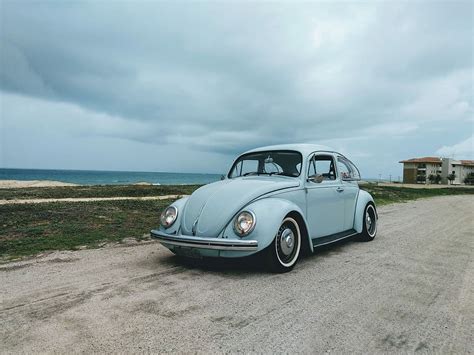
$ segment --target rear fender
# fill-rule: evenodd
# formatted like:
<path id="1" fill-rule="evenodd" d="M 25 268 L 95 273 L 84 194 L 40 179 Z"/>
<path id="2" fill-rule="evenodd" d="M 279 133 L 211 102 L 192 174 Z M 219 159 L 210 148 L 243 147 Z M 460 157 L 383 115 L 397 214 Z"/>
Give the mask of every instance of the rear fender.
<path id="1" fill-rule="evenodd" d="M 356 206 L 355 210 L 354 223 L 354 229 L 355 229 L 357 233 L 361 233 L 363 229 L 363 218 L 365 210 L 366 207 L 368 203 L 372 203 L 375 208 L 375 203 L 373 198 L 372 197 L 367 191 L 363 190 L 359 190 L 359 192 Z M 376 211 L 377 217 L 378 219 L 378 215 Z"/>

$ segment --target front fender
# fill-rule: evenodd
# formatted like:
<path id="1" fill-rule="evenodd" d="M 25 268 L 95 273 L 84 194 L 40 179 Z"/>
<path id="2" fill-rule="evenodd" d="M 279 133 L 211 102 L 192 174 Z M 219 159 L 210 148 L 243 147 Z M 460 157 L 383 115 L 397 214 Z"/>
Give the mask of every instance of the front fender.
<path id="1" fill-rule="evenodd" d="M 160 225 L 159 229 L 164 231 L 169 234 L 176 234 L 179 229 L 181 224 L 181 220 L 184 213 L 185 206 L 189 197 L 190 196 L 186 196 L 173 202 L 171 205 L 176 207 L 178 211 L 178 215 L 175 222 L 174 222 L 172 226 L 166 229 L 164 228 Z"/>
<path id="2" fill-rule="evenodd" d="M 355 229 L 357 233 L 361 233 L 363 229 L 363 215 L 364 217 L 365 207 L 366 207 L 368 203 L 372 203 L 375 207 L 375 203 L 373 197 L 367 191 L 363 190 L 359 190 L 359 192 L 356 206 L 355 210 L 354 223 L 354 229 Z M 377 216 L 378 218 L 378 213 Z"/>
<path id="3" fill-rule="evenodd" d="M 244 207 L 242 210 L 247 210 L 253 212 L 256 217 L 256 222 L 255 229 L 247 236 L 241 239 L 248 238 L 258 240 L 259 251 L 264 249 L 270 245 L 274 239 L 283 220 L 290 212 L 296 212 L 301 216 L 301 220 L 307 232 L 308 229 L 303 212 L 297 205 L 284 199 L 271 197 L 258 200 Z M 233 219 L 226 227 L 223 235 L 234 235 L 233 228 Z M 309 238 L 302 230 L 302 243 L 308 242 L 310 250 L 312 250 L 312 244 Z"/>

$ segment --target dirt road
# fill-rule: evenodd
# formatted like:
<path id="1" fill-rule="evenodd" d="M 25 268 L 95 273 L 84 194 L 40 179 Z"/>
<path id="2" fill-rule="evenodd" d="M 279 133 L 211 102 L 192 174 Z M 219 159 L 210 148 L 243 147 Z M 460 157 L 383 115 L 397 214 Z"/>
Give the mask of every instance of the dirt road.
<path id="1" fill-rule="evenodd" d="M 0 352 L 54 351 L 59 352 L 103 351 L 218 352 L 228 351 L 285 352 L 405 352 L 428 351 L 466 353 L 473 352 L 474 316 L 474 199 L 470 196 L 450 196 L 388 206 L 380 209 L 379 234 L 373 242 L 365 243 L 351 241 L 318 250 L 316 254 L 301 260 L 293 272 L 281 275 L 268 274 L 249 262 L 198 264 L 184 263 L 155 242 L 142 245 L 58 253 L 31 261 L 0 266 Z"/>

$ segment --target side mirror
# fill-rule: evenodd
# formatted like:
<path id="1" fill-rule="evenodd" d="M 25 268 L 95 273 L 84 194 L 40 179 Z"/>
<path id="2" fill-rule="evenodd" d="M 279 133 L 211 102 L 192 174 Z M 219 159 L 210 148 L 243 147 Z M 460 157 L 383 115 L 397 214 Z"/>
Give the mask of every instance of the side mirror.
<path id="1" fill-rule="evenodd" d="M 223 176 L 222 174 L 220 177 L 220 180 L 224 180 L 225 178 L 224 174 Z"/>
<path id="2" fill-rule="evenodd" d="M 314 175 L 309 176 L 307 180 L 308 182 L 319 183 L 323 182 L 324 178 L 322 175 L 318 174 Z"/>

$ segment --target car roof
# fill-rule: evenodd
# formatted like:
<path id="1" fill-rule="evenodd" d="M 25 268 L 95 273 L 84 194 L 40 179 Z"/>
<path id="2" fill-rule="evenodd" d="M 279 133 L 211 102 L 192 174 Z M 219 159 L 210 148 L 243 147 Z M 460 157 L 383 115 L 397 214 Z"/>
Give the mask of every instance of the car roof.
<path id="1" fill-rule="evenodd" d="M 340 154 L 331 148 L 327 146 L 314 144 L 307 144 L 303 143 L 301 144 L 289 144 L 273 145 L 256 148 L 245 152 L 244 154 L 262 151 L 279 150 L 290 150 L 300 152 L 304 157 L 314 152 L 319 151 L 330 152 Z"/>

